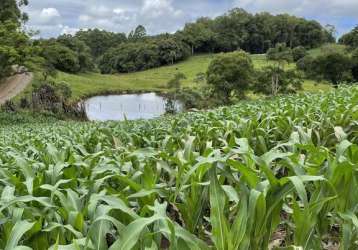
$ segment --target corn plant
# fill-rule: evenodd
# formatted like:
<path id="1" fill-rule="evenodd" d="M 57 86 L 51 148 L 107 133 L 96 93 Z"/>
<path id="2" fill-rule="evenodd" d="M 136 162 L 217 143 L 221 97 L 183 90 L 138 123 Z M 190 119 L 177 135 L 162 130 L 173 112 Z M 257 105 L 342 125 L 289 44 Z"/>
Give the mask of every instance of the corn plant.
<path id="1" fill-rule="evenodd" d="M 0 125 L 0 249 L 74 249 L 78 250 L 155 249 L 215 249 L 219 250 L 306 249 L 326 249 L 329 244 L 343 250 L 352 250 L 358 248 L 358 176 L 358 87 L 343 87 L 331 92 L 277 97 L 273 99 L 243 102 L 233 106 L 200 112 L 180 114 L 149 121 L 132 121 L 99 123 L 81 122 L 60 122 L 8 125 Z"/>

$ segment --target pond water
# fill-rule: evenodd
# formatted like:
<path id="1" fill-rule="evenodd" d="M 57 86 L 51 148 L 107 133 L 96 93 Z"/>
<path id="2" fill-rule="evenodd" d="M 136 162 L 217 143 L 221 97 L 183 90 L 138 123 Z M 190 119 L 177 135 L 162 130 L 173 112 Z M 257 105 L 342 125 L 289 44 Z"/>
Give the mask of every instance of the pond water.
<path id="1" fill-rule="evenodd" d="M 164 97 L 160 96 L 155 93 L 146 93 L 144 94 L 132 94 L 118 95 L 98 96 L 90 98 L 85 101 L 85 107 L 87 116 L 89 120 L 94 121 L 108 121 L 112 120 L 116 121 L 129 120 L 146 119 L 150 119 L 158 117 L 166 113 L 165 108 L 166 100 Z M 176 108 L 179 112 L 182 108 L 181 103 L 176 103 Z"/>

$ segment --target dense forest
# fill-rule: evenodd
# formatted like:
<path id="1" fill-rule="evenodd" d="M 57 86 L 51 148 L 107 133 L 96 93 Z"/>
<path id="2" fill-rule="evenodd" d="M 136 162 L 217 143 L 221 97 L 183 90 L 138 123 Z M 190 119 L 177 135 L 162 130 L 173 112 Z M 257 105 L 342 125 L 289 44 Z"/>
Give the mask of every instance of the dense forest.
<path id="1" fill-rule="evenodd" d="M 333 29 L 323 27 L 320 23 L 285 14 L 279 15 L 274 15 L 267 13 L 251 14 L 242 9 L 233 9 L 227 13 L 214 19 L 206 18 L 199 18 L 196 22 L 186 24 L 184 28 L 173 34 L 148 35 L 144 26 L 140 25 L 127 35 L 123 33 L 115 33 L 97 29 L 82 30 L 73 36 L 69 35 L 62 35 L 56 39 L 42 40 L 36 42 L 42 49 L 42 56 L 52 63 L 56 69 L 72 73 L 94 70 L 96 64 L 102 73 L 125 72 L 133 72 L 170 64 L 183 60 L 196 53 L 229 52 L 241 49 L 250 53 L 264 53 L 278 43 L 282 43 L 291 48 L 301 46 L 308 49 L 318 47 L 325 43 L 335 41 Z"/>

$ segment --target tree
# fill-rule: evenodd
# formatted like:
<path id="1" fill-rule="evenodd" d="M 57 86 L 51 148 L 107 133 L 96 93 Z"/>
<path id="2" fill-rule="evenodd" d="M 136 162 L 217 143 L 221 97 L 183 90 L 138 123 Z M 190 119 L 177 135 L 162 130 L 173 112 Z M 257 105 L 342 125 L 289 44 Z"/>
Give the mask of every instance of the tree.
<path id="1" fill-rule="evenodd" d="M 292 49 L 292 53 L 293 61 L 296 62 L 303 58 L 307 55 L 307 51 L 303 46 L 299 46 Z"/>
<path id="2" fill-rule="evenodd" d="M 293 61 L 293 59 L 292 50 L 283 43 L 279 43 L 277 44 L 276 44 L 275 48 L 272 48 L 267 51 L 267 59 L 270 60 L 278 62 L 280 64 L 288 63 L 292 61 Z"/>
<path id="3" fill-rule="evenodd" d="M 215 57 L 210 64 L 207 71 L 207 83 L 213 86 L 214 93 L 218 94 L 221 99 L 225 104 L 230 103 L 230 98 L 232 94 L 236 94 L 239 97 L 243 98 L 245 95 L 245 90 L 247 90 L 252 82 L 253 78 L 254 70 L 253 64 L 249 55 L 243 51 L 236 52 L 221 54 Z"/>
<path id="4" fill-rule="evenodd" d="M 192 49 L 192 53 L 211 52 L 229 52 L 241 49 L 251 53 L 266 53 L 267 50 L 279 43 L 285 44 L 291 48 L 302 46 L 306 48 L 315 48 L 329 42 L 334 42 L 334 26 L 323 27 L 320 23 L 293 16 L 287 14 L 275 15 L 268 13 L 261 13 L 253 15 L 240 8 L 236 8 L 223 15 L 219 16 L 214 19 L 206 18 L 199 18 L 196 22 L 186 24 L 183 30 L 176 33 L 177 37 L 189 45 Z"/>
<path id="5" fill-rule="evenodd" d="M 274 96 L 280 93 L 283 94 L 290 93 L 294 93 L 301 89 L 302 89 L 303 77 L 295 70 L 289 70 L 285 71 L 284 69 L 278 67 L 272 66 L 268 66 L 256 72 L 257 78 L 253 88 L 255 93 L 261 93 L 267 95 L 272 95 Z"/>
<path id="6" fill-rule="evenodd" d="M 130 42 L 122 44 L 116 48 L 111 49 L 106 53 L 102 57 L 99 62 L 99 67 L 102 73 L 106 73 L 115 72 L 125 73 L 139 71 L 148 69 L 160 66 L 160 59 L 158 46 L 152 42 Z"/>
<path id="7" fill-rule="evenodd" d="M 268 49 L 267 56 L 268 59 L 274 61 L 273 65 L 267 68 L 262 75 L 271 74 L 271 93 L 274 97 L 278 94 L 285 84 L 284 78 L 288 78 L 287 77 L 285 73 L 285 64 L 290 62 L 294 59 L 293 58 L 292 50 L 283 43 L 278 43 L 275 48 Z"/>
<path id="8" fill-rule="evenodd" d="M 181 61 L 189 57 L 190 55 L 190 48 L 184 43 L 179 40 L 174 39 L 174 37 L 169 37 L 165 38 L 156 38 L 155 43 L 158 47 L 161 65 L 173 64 L 179 61 Z"/>
<path id="9" fill-rule="evenodd" d="M 192 56 L 195 52 L 211 52 L 215 49 L 216 43 L 216 36 L 215 32 L 211 29 L 212 21 L 207 18 L 199 18 L 196 23 L 190 23 L 186 24 L 183 31 L 176 34 L 177 36 L 185 42 L 191 47 L 191 52 Z"/>
<path id="10" fill-rule="evenodd" d="M 86 44 L 86 43 L 76 37 L 75 37 L 71 35 L 62 35 L 57 38 L 56 42 L 60 43 L 75 52 L 77 55 L 79 63 L 79 71 L 82 72 L 92 71 L 95 67 L 93 59 L 91 53 L 90 49 Z"/>
<path id="11" fill-rule="evenodd" d="M 44 60 L 43 64 L 42 65 L 43 70 L 42 74 L 43 76 L 43 80 L 46 81 L 48 80 L 48 77 L 56 77 L 57 75 L 57 71 L 54 65 L 48 60 Z"/>
<path id="12" fill-rule="evenodd" d="M 274 40 L 274 31 L 273 33 L 274 28 L 271 23 L 272 23 L 272 15 L 266 12 L 257 14 L 252 18 L 251 18 L 247 26 L 246 25 L 249 34 L 243 46 L 243 49 L 251 53 L 259 54 L 266 53 L 269 48 L 271 48 Z"/>
<path id="13" fill-rule="evenodd" d="M 19 25 L 23 22 L 27 21 L 28 17 L 26 13 L 22 13 L 19 7 L 26 5 L 28 5 L 28 1 L 26 0 L 17 1 L 15 0 L 1 0 L 0 3 L 0 22 L 3 22 L 10 21 Z"/>
<path id="14" fill-rule="evenodd" d="M 313 62 L 314 66 L 311 70 L 316 74 L 315 78 L 326 80 L 332 83 L 335 88 L 341 83 L 346 80 L 350 78 L 352 66 L 351 58 L 347 55 L 339 52 L 329 52 L 331 53 L 326 53 L 317 57 Z"/>
<path id="15" fill-rule="evenodd" d="M 86 45 L 90 48 L 92 56 L 96 58 L 100 57 L 101 56 L 107 51 L 111 48 L 116 47 L 123 43 L 127 41 L 126 35 L 123 33 L 115 33 L 97 29 L 91 29 L 87 30 L 82 30 L 76 33 L 75 37 L 86 43 Z"/>
<path id="16" fill-rule="evenodd" d="M 24 32 L 20 31 L 19 26 L 16 22 L 10 21 L 6 21 L 4 22 L 0 22 L 0 78 L 8 76 L 12 73 L 12 65 L 24 65 L 27 59 L 32 56 L 33 51 L 31 49 L 29 38 Z"/>
<path id="17" fill-rule="evenodd" d="M 179 40 L 175 40 L 174 37 L 162 36 L 149 38 L 144 41 L 128 42 L 111 49 L 100 58 L 99 63 L 99 67 L 102 73 L 108 73 L 119 72 L 124 73 L 145 70 L 163 65 L 172 64 L 185 59 L 190 55 L 190 50 L 186 44 Z"/>
<path id="18" fill-rule="evenodd" d="M 315 58 L 309 55 L 307 55 L 296 62 L 296 65 L 297 69 L 305 73 L 306 78 L 315 78 L 315 74 L 316 74 L 314 70 L 315 66 Z"/>
<path id="19" fill-rule="evenodd" d="M 172 79 L 168 81 L 167 86 L 171 91 L 168 94 L 167 99 L 165 105 L 166 114 L 167 113 L 173 114 L 177 112 L 178 97 L 177 99 L 177 97 L 180 92 L 181 84 L 181 80 L 186 79 L 186 78 L 185 74 L 181 73 L 176 73 Z"/>
<path id="20" fill-rule="evenodd" d="M 217 47 L 218 51 L 222 52 L 233 51 L 243 48 L 245 42 L 249 37 L 249 33 L 247 27 L 253 17 L 253 16 L 244 10 L 239 8 L 234 8 L 236 9 L 231 10 L 226 14 L 222 16 L 217 17 L 212 25 L 215 33 L 218 38 L 217 43 L 218 43 Z"/>
<path id="21" fill-rule="evenodd" d="M 129 40 L 132 40 L 137 41 L 142 39 L 146 37 L 147 35 L 147 33 L 145 27 L 142 25 L 138 25 L 134 31 L 131 31 L 128 37 Z"/>
<path id="22" fill-rule="evenodd" d="M 55 43 L 48 45 L 44 46 L 42 53 L 42 56 L 51 64 L 58 70 L 70 73 L 77 73 L 79 72 L 81 67 L 80 64 L 77 54 L 69 48 L 59 43 Z"/>
<path id="23" fill-rule="evenodd" d="M 0 80 L 5 77 L 9 76 L 12 72 L 12 65 L 16 64 L 19 58 L 19 54 L 17 52 L 13 47 L 7 46 L 0 46 Z"/>
<path id="24" fill-rule="evenodd" d="M 337 30 L 335 26 L 330 24 L 326 24 L 328 25 L 324 25 L 326 26 L 324 27 L 327 32 L 328 36 L 328 40 L 330 40 L 327 42 L 332 42 L 332 43 L 336 42 Z"/>
<path id="25" fill-rule="evenodd" d="M 353 29 L 353 30 L 348 33 L 344 35 L 339 39 L 339 43 L 349 46 L 353 48 L 357 48 L 358 46 L 358 26 Z"/>

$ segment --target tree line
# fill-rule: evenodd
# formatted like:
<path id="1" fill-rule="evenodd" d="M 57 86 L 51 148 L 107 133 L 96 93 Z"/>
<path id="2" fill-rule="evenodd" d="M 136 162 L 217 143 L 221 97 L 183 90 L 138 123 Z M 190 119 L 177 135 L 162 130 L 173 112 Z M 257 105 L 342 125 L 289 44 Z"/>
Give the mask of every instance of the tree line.
<path id="1" fill-rule="evenodd" d="M 223 15 L 217 17 L 213 19 L 207 18 L 199 18 L 196 22 L 186 24 L 183 30 L 177 32 L 176 35 L 192 47 L 192 52 L 228 52 L 240 49 L 250 53 L 265 53 L 270 48 L 274 47 L 279 43 L 284 43 L 289 47 L 293 48 L 299 46 L 303 46 L 307 48 L 314 48 L 328 42 L 334 42 L 334 30 L 331 26 L 323 27 L 319 22 L 293 16 L 286 14 L 275 15 L 265 12 L 253 15 L 242 9 L 236 8 Z"/>
<path id="2" fill-rule="evenodd" d="M 20 27 L 28 18 L 26 14 L 21 12 L 19 6 L 28 4 L 28 1 L 3 0 L 0 4 L 0 33 L 5 34 L 0 37 L 0 77 L 10 74 L 12 64 L 40 64 L 44 71 L 45 78 L 53 72 L 58 70 L 70 73 L 97 71 L 104 73 L 127 72 L 133 72 L 175 63 L 184 60 L 192 54 L 211 52 L 228 52 L 242 50 L 251 53 L 265 53 L 279 44 L 291 49 L 295 62 L 303 56 L 304 50 L 318 47 L 328 42 L 334 42 L 334 28 L 330 26 L 324 27 L 318 22 L 284 14 L 276 15 L 265 13 L 251 14 L 242 9 L 234 9 L 223 15 L 213 18 L 200 18 L 195 22 L 186 24 L 184 28 L 173 34 L 161 34 L 154 36 L 148 35 L 144 26 L 140 25 L 127 35 L 123 33 L 117 33 L 96 29 L 82 30 L 73 35 L 62 35 L 56 38 L 34 40 L 30 39 L 31 35 L 24 32 Z M 357 36 L 358 28 L 340 38 L 340 42 L 352 46 L 357 46 L 358 41 Z"/>
<path id="3" fill-rule="evenodd" d="M 56 69 L 72 73 L 87 71 L 98 70 L 103 73 L 126 72 L 133 72 L 175 63 L 184 60 L 195 53 L 222 52 L 232 52 L 240 49 L 250 53 L 265 53 L 279 43 L 284 44 L 292 49 L 296 47 L 313 48 L 318 47 L 327 42 L 334 42 L 334 29 L 324 27 L 318 22 L 284 14 L 280 15 L 274 15 L 267 13 L 251 14 L 242 9 L 233 9 L 227 13 L 214 19 L 206 18 L 200 18 L 195 22 L 186 24 L 184 28 L 173 34 L 161 34 L 153 36 L 148 35 L 144 26 L 140 25 L 127 35 L 123 33 L 115 33 L 97 29 L 82 30 L 74 35 L 63 35 L 55 39 L 41 40 L 37 41 L 43 50 L 42 54 Z M 81 61 L 85 61 L 85 65 L 80 65 Z"/>

